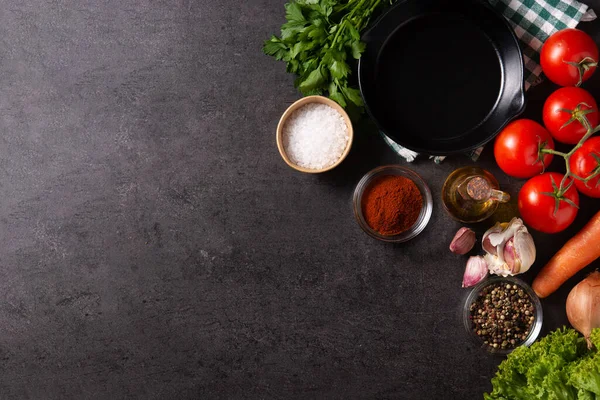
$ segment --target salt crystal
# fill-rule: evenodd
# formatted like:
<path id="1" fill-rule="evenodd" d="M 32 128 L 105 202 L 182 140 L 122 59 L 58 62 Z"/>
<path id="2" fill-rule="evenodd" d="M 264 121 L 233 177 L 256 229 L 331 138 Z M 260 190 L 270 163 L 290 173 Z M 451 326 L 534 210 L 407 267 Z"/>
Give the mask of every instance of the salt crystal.
<path id="1" fill-rule="evenodd" d="M 303 106 L 293 112 L 287 120 L 283 128 L 283 143 L 285 152 L 292 163 L 308 169 L 321 169 L 331 166 L 339 160 L 346 148 L 349 140 L 348 129 L 343 116 L 336 110 L 328 105 L 317 103 L 311 103 Z"/>

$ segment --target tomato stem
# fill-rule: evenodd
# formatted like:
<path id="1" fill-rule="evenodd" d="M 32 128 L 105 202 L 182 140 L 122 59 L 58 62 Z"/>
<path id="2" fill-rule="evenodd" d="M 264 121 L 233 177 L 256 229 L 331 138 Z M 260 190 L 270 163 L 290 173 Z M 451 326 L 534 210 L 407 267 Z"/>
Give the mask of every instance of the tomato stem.
<path id="1" fill-rule="evenodd" d="M 565 156 L 566 158 L 567 154 L 562 152 L 557 151 L 553 149 L 547 148 L 544 148 L 540 149 L 540 152 L 546 154 L 551 154 L 559 156 L 564 158 Z"/>
<path id="2" fill-rule="evenodd" d="M 598 63 L 593 58 L 589 57 L 585 57 L 579 62 L 568 62 L 563 60 L 563 62 L 569 65 L 576 67 L 578 71 L 579 75 L 579 79 L 576 85 L 578 88 L 582 84 L 585 73 L 593 67 L 596 67 Z"/>
<path id="3" fill-rule="evenodd" d="M 574 203 L 571 199 L 565 197 L 566 192 L 567 192 L 575 182 L 572 178 L 569 183 L 565 183 L 570 175 L 565 174 L 559 186 L 557 186 L 553 176 L 551 174 L 550 178 L 553 191 L 551 192 L 540 192 L 543 194 L 553 198 L 555 202 L 554 214 L 556 214 L 560 207 L 560 202 L 563 201 L 572 206 L 578 209 L 578 205 Z"/>
<path id="4" fill-rule="evenodd" d="M 570 110 L 565 108 L 560 108 L 559 111 L 564 112 L 570 114 L 571 118 L 558 129 L 562 129 L 576 121 L 580 122 L 586 130 L 589 129 L 589 124 L 590 123 L 586 124 L 587 120 L 584 116 L 593 112 L 596 112 L 597 110 L 592 108 L 592 107 L 583 101 L 576 106 L 574 110 Z M 588 108 L 586 109 L 582 109 L 582 105 Z"/>

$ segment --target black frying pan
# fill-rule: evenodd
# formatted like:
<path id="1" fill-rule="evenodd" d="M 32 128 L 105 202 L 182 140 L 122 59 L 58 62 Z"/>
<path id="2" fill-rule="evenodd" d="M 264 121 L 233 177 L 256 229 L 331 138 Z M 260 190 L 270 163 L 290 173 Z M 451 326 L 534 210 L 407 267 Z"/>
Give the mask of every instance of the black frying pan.
<path id="1" fill-rule="evenodd" d="M 517 39 L 507 21 L 485 2 L 474 0 L 401 0 L 377 21 L 363 37 L 367 47 L 359 62 L 359 84 L 367 110 L 383 132 L 401 145 L 421 153 L 440 155 L 467 151 L 478 147 L 492 139 L 512 119 L 523 111 L 525 104 L 523 81 L 524 76 L 522 56 Z"/>

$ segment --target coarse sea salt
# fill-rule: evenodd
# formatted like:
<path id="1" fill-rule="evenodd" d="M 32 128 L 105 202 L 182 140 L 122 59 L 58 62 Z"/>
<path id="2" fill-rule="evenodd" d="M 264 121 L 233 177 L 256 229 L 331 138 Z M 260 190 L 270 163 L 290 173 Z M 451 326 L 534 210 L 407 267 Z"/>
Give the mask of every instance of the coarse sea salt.
<path id="1" fill-rule="evenodd" d="M 349 138 L 347 126 L 343 117 L 337 110 L 325 104 L 305 104 L 292 113 L 284 125 L 282 135 L 284 149 L 291 162 L 299 166 L 309 169 L 322 169 L 332 165 L 339 160 L 347 146 Z"/>

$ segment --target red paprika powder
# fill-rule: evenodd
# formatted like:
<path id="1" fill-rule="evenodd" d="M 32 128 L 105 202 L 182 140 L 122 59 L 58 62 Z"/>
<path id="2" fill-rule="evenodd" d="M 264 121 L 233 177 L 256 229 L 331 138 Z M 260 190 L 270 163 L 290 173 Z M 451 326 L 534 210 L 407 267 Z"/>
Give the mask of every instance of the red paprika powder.
<path id="1" fill-rule="evenodd" d="M 419 217 L 423 204 L 422 196 L 419 189 L 413 181 L 405 177 L 393 175 L 386 175 L 375 178 L 363 193 L 362 203 L 363 207 L 362 212 L 367 223 L 372 229 L 385 236 L 391 236 L 399 234 L 413 226 Z"/>

